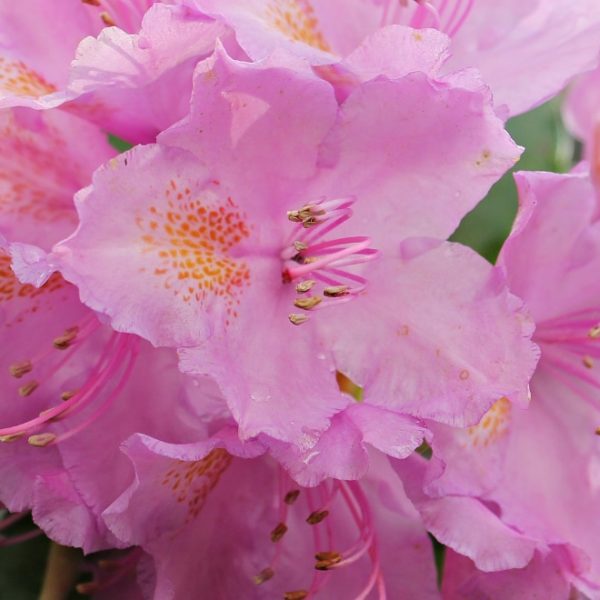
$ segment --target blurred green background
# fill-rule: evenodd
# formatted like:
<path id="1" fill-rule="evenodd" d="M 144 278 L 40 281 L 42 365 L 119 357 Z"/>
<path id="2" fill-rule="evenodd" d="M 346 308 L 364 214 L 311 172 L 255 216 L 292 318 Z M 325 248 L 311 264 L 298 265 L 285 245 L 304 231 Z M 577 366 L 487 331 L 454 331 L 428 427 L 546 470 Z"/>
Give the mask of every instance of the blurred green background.
<path id="1" fill-rule="evenodd" d="M 565 131 L 560 120 L 560 97 L 531 112 L 513 119 L 508 124 L 508 130 L 516 141 L 527 149 L 514 170 L 533 170 L 566 171 L 571 167 L 577 155 L 578 147 Z M 517 204 L 516 193 L 511 173 L 507 173 L 492 189 L 478 207 L 465 217 L 452 239 L 470 246 L 491 261 L 495 260 L 502 244 L 509 232 L 516 212 Z M 39 537 L 27 542 L 8 547 L 0 547 L 0 600 L 35 600 L 38 596 L 42 580 L 49 543 L 45 538 Z M 122 152 L 129 146 L 120 140 L 111 137 L 111 143 Z M 438 547 L 436 554 L 439 562 L 441 555 Z"/>

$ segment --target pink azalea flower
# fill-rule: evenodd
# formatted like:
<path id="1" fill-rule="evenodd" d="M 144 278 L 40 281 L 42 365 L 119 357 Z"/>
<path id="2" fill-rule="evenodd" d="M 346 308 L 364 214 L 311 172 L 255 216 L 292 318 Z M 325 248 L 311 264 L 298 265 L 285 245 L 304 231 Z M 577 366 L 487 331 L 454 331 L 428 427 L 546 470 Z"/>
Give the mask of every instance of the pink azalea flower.
<path id="1" fill-rule="evenodd" d="M 447 237 L 519 153 L 490 107 L 487 92 L 463 75 L 464 85 L 416 73 L 394 80 L 378 79 L 359 86 L 339 108 L 330 86 L 308 70 L 289 69 L 282 63 L 257 65 L 233 61 L 221 52 L 198 69 L 191 117 L 161 136 L 161 144 L 133 149 L 96 172 L 93 185 L 76 197 L 81 223 L 77 233 L 56 248 L 49 261 L 78 286 L 85 304 L 109 316 L 116 330 L 140 334 L 154 344 L 180 347 L 184 371 L 215 377 L 246 439 L 261 434 L 298 447 L 305 470 L 318 455 L 315 445 L 335 414 L 353 407 L 336 425 L 353 428 L 359 450 L 364 440 L 397 457 L 407 456 L 423 439 L 423 417 L 459 426 L 474 423 L 497 398 L 524 390 L 537 356 L 528 339 L 530 326 L 513 297 L 506 293 L 501 274 L 467 248 L 417 236 Z M 344 446 L 319 462 L 319 473 L 305 475 L 313 483 L 344 463 Z M 364 389 L 364 402 L 358 403 L 339 391 L 335 373 L 340 371 Z M 390 419 L 399 435 L 377 436 L 376 419 Z M 357 465 L 353 477 L 365 471 Z"/>
<path id="2" fill-rule="evenodd" d="M 585 143 L 585 154 L 590 166 L 591 177 L 599 190 L 600 186 L 600 68 L 579 78 L 572 87 L 563 106 L 563 114 L 565 122 L 571 133 Z"/>
<path id="3" fill-rule="evenodd" d="M 330 65 L 347 56 L 363 43 L 367 46 L 371 43 L 367 38 L 383 27 L 398 24 L 419 28 L 436 28 L 452 38 L 450 69 L 473 67 L 479 69 L 494 93 L 496 105 L 504 108 L 508 117 L 523 112 L 556 94 L 573 76 L 596 66 L 600 47 L 600 5 L 594 0 L 586 0 L 574 3 L 568 0 L 521 2 L 514 0 L 499 2 L 492 0 L 347 0 L 341 10 L 337 3 L 326 0 L 186 0 L 187 4 L 223 20 L 234 28 L 239 43 L 252 59 L 257 60 L 265 57 L 275 48 L 283 47 L 317 65 Z M 395 57 L 395 62 L 401 62 L 403 54 L 391 44 L 387 50 Z"/>
<path id="4" fill-rule="evenodd" d="M 520 215 L 499 259 L 512 290 L 525 300 L 537 324 L 534 340 L 541 346 L 542 356 L 531 383 L 532 404 L 524 411 L 505 398 L 495 405 L 476 427 L 458 431 L 439 425 L 433 426 L 433 458 L 429 465 L 414 467 L 409 476 L 420 478 L 410 495 L 419 505 L 427 526 L 440 540 L 471 559 L 482 572 L 527 567 L 526 571 L 553 573 L 558 567 L 563 578 L 591 597 L 598 597 L 600 586 L 600 557 L 598 521 L 600 448 L 595 429 L 600 421 L 600 383 L 597 360 L 600 356 L 600 284 L 597 275 L 600 264 L 600 233 L 596 200 L 588 174 L 582 169 L 569 174 L 521 173 L 516 176 L 521 205 Z M 480 531 L 473 531 L 473 511 L 469 509 L 469 526 L 462 522 L 458 510 L 448 505 L 478 506 Z M 509 581 L 511 574 L 491 578 L 475 576 L 479 586 Z M 501 546 L 495 537 L 490 545 L 491 531 L 500 532 L 510 545 Z M 403 473 L 408 465 L 398 463 L 396 469 Z M 508 591 L 494 597 L 513 598 Z M 529 562 L 536 555 L 537 567 Z"/>
<path id="5" fill-rule="evenodd" d="M 241 444 L 234 429 L 223 431 L 202 444 L 169 445 L 147 436 L 134 436 L 123 446 L 136 471 L 132 486 L 103 514 L 110 528 L 126 543 L 139 545 L 152 557 L 152 565 L 140 563 L 138 579 L 155 581 L 147 596 L 164 600 L 190 596 L 194 590 L 210 590 L 210 596 L 228 598 L 282 598 L 300 600 L 308 597 L 339 598 L 439 598 L 431 544 L 397 478 L 381 455 L 373 457 L 371 473 L 361 483 L 326 480 L 315 488 L 300 488 L 270 457 L 251 458 L 260 452 L 256 443 Z"/>
<path id="6" fill-rule="evenodd" d="M 217 36 L 225 36 L 226 28 L 210 19 L 192 15 L 189 10 L 170 2 L 97 0 L 60 0 L 51 3 L 32 0 L 20 3 L 4 0 L 0 4 L 0 107 L 21 106 L 36 108 L 63 107 L 98 124 L 105 129 L 131 142 L 152 141 L 158 132 L 187 114 L 193 71 L 196 62 L 212 53 Z M 47 35 L 47 23 L 60 24 L 51 37 Z"/>
<path id="7" fill-rule="evenodd" d="M 77 289 L 55 272 L 41 288 L 19 282 L 11 269 L 11 259 L 5 249 L 0 250 L 0 326 L 3 332 L 0 369 L 3 402 L 0 429 L 0 501 L 14 513 L 31 509 L 36 523 L 55 540 L 92 551 L 118 544 L 99 515 L 130 482 L 130 467 L 118 445 L 135 432 L 145 432 L 174 442 L 193 441 L 204 435 L 205 426 L 198 408 L 215 415 L 225 411 L 222 402 L 209 402 L 215 386 L 203 383 L 197 387 L 178 370 L 175 351 L 157 350 L 136 336 L 114 332 L 80 302 Z M 21 108 L 0 113 L 0 235 L 13 253 L 26 252 L 32 242 L 47 249 L 73 227 L 76 217 L 72 197 L 77 189 L 89 182 L 93 169 L 113 154 L 103 134 L 81 119 L 58 110 L 39 112 Z"/>

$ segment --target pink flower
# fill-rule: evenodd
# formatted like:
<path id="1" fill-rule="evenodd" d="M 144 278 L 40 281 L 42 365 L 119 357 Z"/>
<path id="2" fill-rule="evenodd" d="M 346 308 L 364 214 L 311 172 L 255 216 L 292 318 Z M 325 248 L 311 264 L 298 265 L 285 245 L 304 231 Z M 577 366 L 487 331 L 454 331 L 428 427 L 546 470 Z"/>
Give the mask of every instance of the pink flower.
<path id="1" fill-rule="evenodd" d="M 0 327 L 3 333 L 0 367 L 2 406 L 0 429 L 0 501 L 15 513 L 31 508 L 35 522 L 52 538 L 64 544 L 83 547 L 88 552 L 119 544 L 100 518 L 100 514 L 130 483 L 130 465 L 119 449 L 120 443 L 136 432 L 145 432 L 173 442 L 193 441 L 205 436 L 204 414 L 219 415 L 225 412 L 222 403 L 213 401 L 214 385 L 198 381 L 196 385 L 178 370 L 175 351 L 158 350 L 135 336 L 116 332 L 99 321 L 94 313 L 80 302 L 77 289 L 55 272 L 41 288 L 19 282 L 11 269 L 11 258 L 3 248 L 0 252 Z M 113 154 L 103 134 L 81 119 L 57 110 L 39 112 L 24 108 L 3 111 L 0 116 L 0 237 L 15 256 L 27 255 L 33 243 L 47 249 L 74 226 L 76 218 L 72 197 L 76 190 L 89 182 L 92 170 Z"/>
<path id="2" fill-rule="evenodd" d="M 217 36 L 226 36 L 226 28 L 210 19 L 191 15 L 187 9 L 169 2 L 97 0 L 88 1 L 60 0 L 51 3 L 35 0 L 19 3 L 3 0 L 0 4 L 0 106 L 24 106 L 41 109 L 60 106 L 98 124 L 106 130 L 131 142 L 153 141 L 158 132 L 180 119 L 187 113 L 193 70 L 196 62 L 212 53 Z M 49 22 L 53 28 L 53 36 L 47 34 Z"/>
<path id="3" fill-rule="evenodd" d="M 397 478 L 382 456 L 373 456 L 371 474 L 359 483 L 327 480 L 315 488 L 300 488 L 270 457 L 255 457 L 261 452 L 256 443 L 240 444 L 235 428 L 224 429 L 205 443 L 182 445 L 167 444 L 145 436 L 134 436 L 123 446 L 136 471 L 131 487 L 103 513 L 107 524 L 124 543 L 140 545 L 152 558 L 151 571 L 147 562 L 140 563 L 138 579 L 155 581 L 147 595 L 163 600 L 193 596 L 193 590 L 207 590 L 215 598 L 282 598 L 298 600 L 315 595 L 325 598 L 438 598 L 431 545 Z"/>
<path id="4" fill-rule="evenodd" d="M 452 37 L 450 69 L 476 67 L 494 93 L 496 105 L 509 116 L 524 112 L 555 94 L 574 76 L 596 66 L 600 47 L 600 5 L 594 0 L 585 0 L 574 3 L 568 0 L 522 2 L 515 0 L 498 1 L 494 0 L 346 0 L 342 8 L 329 0 L 186 0 L 187 4 L 223 20 L 235 30 L 238 42 L 253 60 L 262 59 L 275 48 L 283 48 L 307 59 L 314 65 L 331 65 L 346 57 L 362 45 L 368 47 L 375 32 L 381 28 L 396 24 L 407 25 L 416 28 L 435 28 Z M 388 43 L 388 53 L 398 65 L 404 55 L 394 43 Z M 394 35 L 391 29 L 381 34 L 391 39 Z"/>
<path id="5" fill-rule="evenodd" d="M 180 346 L 183 370 L 216 378 L 245 439 L 262 434 L 297 446 L 306 470 L 318 454 L 314 447 L 334 416 L 352 406 L 346 418 L 337 421 L 345 436 L 352 426 L 359 450 L 364 440 L 397 457 L 407 456 L 423 439 L 423 417 L 455 425 L 473 424 L 498 397 L 524 390 L 537 356 L 528 339 L 529 325 L 504 287 L 501 273 L 466 248 L 418 236 L 446 237 L 501 173 L 514 161 L 518 152 L 489 105 L 487 93 L 463 76 L 464 86 L 416 73 L 395 80 L 377 79 L 358 87 L 339 108 L 330 86 L 307 70 L 287 69 L 284 62 L 258 65 L 233 61 L 221 52 L 198 69 L 191 117 L 161 136 L 161 144 L 133 149 L 96 172 L 93 185 L 77 195 L 80 229 L 56 248 L 49 261 L 79 287 L 84 303 L 109 316 L 115 329 L 138 334 L 157 345 Z M 340 371 L 365 389 L 363 404 L 339 392 L 335 373 Z M 338 453 L 322 461 L 319 473 L 305 475 L 313 483 L 346 463 L 340 444 Z M 401 436 L 377 436 L 374 426 L 377 418 L 393 419 Z M 354 478 L 365 470 L 354 466 Z"/>
<path id="6" fill-rule="evenodd" d="M 426 469 L 422 463 L 407 475 L 420 478 L 409 494 L 419 505 L 426 524 L 440 540 L 473 560 L 482 572 L 527 567 L 526 572 L 546 571 L 552 578 L 557 567 L 565 581 L 575 585 L 583 592 L 596 598 L 600 589 L 600 561 L 598 520 L 600 447 L 595 429 L 600 421 L 600 383 L 597 360 L 600 356 L 600 282 L 597 275 L 600 264 L 600 233 L 596 201 L 588 174 L 581 169 L 570 174 L 519 173 L 516 177 L 522 207 L 513 232 L 501 253 L 500 264 L 506 272 L 511 290 L 524 299 L 537 324 L 534 340 L 541 346 L 542 358 L 531 382 L 532 403 L 525 411 L 505 399 L 496 404 L 476 427 L 458 431 L 442 426 L 433 426 L 433 458 Z M 478 507 L 480 531 L 474 532 L 473 508 L 469 509 L 469 526 L 462 522 L 456 506 L 451 511 L 449 505 Z M 491 578 L 475 576 L 480 586 L 511 580 L 511 574 Z M 500 530 L 510 546 L 502 546 L 492 535 Z M 406 475 L 407 464 L 397 464 L 396 469 Z M 498 591 L 497 598 L 512 598 L 507 587 L 504 596 Z"/>

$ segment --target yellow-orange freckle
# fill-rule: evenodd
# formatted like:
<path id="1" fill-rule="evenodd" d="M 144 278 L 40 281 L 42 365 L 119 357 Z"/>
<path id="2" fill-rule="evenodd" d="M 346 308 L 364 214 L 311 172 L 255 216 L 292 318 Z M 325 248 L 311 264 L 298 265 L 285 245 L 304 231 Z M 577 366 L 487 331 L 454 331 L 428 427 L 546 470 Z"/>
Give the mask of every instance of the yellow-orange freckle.
<path id="1" fill-rule="evenodd" d="M 459 374 L 459 378 L 462 380 L 465 380 L 469 378 L 470 374 L 468 370 L 464 369 L 462 370 L 461 370 Z"/>
<path id="2" fill-rule="evenodd" d="M 57 88 L 53 84 L 49 83 L 39 74 L 21 61 L 11 61 L 0 56 L 0 88 L 18 96 L 31 96 L 37 98 L 55 92 Z"/>
<path id="3" fill-rule="evenodd" d="M 402 325 L 399 329 L 398 331 L 399 335 L 404 336 L 408 336 L 410 332 L 409 327 L 406 325 Z"/>
<path id="4" fill-rule="evenodd" d="M 304 43 L 328 53 L 331 49 L 320 29 L 318 21 L 313 8 L 308 0 L 272 0 L 266 9 L 266 19 L 273 26 L 291 40 Z"/>

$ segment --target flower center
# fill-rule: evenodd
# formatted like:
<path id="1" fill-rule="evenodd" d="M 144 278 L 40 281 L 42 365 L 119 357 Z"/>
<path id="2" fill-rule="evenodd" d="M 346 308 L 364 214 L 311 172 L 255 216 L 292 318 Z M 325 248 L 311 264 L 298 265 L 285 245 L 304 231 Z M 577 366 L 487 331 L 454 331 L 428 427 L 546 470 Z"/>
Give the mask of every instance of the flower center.
<path id="1" fill-rule="evenodd" d="M 435 28 L 451 36 L 455 35 L 462 27 L 466 21 L 474 5 L 475 0 L 383 0 L 381 26 L 403 23 L 415 28 Z"/>
<path id="2" fill-rule="evenodd" d="M 289 315 L 289 321 L 297 326 L 309 320 L 306 311 L 335 305 L 352 299 L 365 290 L 367 283 L 367 278 L 352 271 L 352 267 L 375 259 L 379 254 L 378 250 L 371 248 L 371 239 L 365 236 L 353 236 L 328 239 L 328 234 L 352 217 L 351 205 L 356 201 L 352 196 L 338 199 L 321 201 L 307 204 L 297 210 L 288 211 L 288 219 L 297 224 L 281 255 L 283 262 L 282 278 L 285 284 L 295 282 L 295 289 L 299 295 L 294 302 L 295 306 L 306 313 L 293 313 Z"/>

